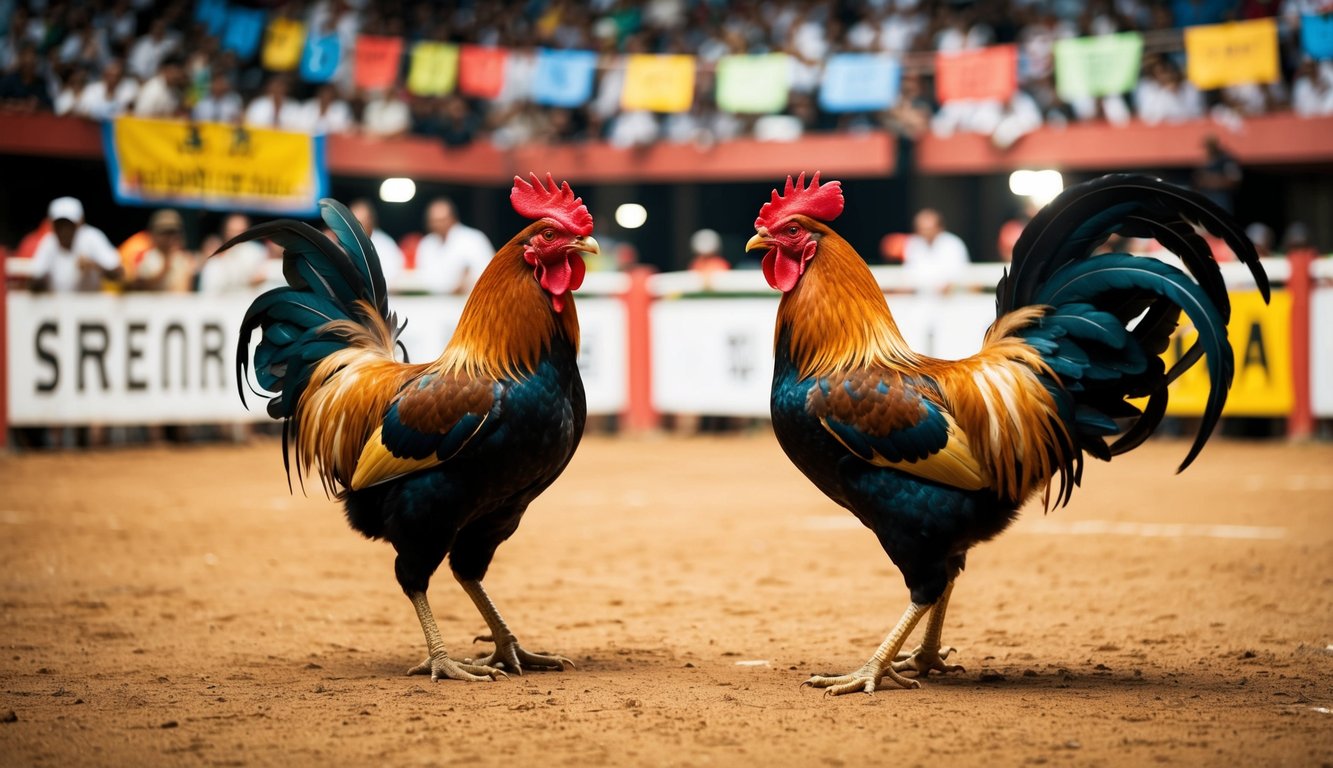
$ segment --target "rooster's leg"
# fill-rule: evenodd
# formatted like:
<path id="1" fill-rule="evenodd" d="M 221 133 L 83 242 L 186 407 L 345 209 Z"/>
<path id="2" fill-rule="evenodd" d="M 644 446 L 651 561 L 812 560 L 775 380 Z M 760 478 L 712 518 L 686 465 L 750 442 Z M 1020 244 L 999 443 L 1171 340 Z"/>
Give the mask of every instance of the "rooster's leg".
<path id="1" fill-rule="evenodd" d="M 521 675 L 526 670 L 563 670 L 566 665 L 572 668 L 574 662 L 561 656 L 532 653 L 522 648 L 478 580 L 465 580 L 460 578 L 459 583 L 473 601 L 490 629 L 490 634 L 478 637 L 480 641 L 494 642 L 496 646 L 493 652 L 474 661 L 480 665 L 502 667 L 506 670 Z"/>
<path id="2" fill-rule="evenodd" d="M 428 602 L 425 592 L 411 592 L 409 597 L 416 611 L 427 641 L 428 651 L 428 658 L 420 664 L 407 671 L 408 675 L 429 674 L 433 681 L 442 678 L 476 682 L 485 681 L 493 681 L 506 673 L 489 665 L 458 662 L 450 659 L 445 651 L 443 642 Z"/>
<path id="3" fill-rule="evenodd" d="M 930 609 L 929 605 L 914 603 L 910 604 L 902 617 L 872 657 L 859 669 L 849 674 L 831 677 L 816 675 L 807 680 L 805 685 L 826 689 L 826 695 L 839 695 L 859 691 L 872 694 L 882 677 L 888 677 L 903 688 L 918 688 L 921 684 L 915 680 L 903 677 L 894 670 L 891 662 L 896 656 L 907 638 L 925 613 Z"/>
<path id="4" fill-rule="evenodd" d="M 910 653 L 899 654 L 891 666 L 895 672 L 904 672 L 915 671 L 918 678 L 927 676 L 930 671 L 937 671 L 941 673 L 965 671 L 962 666 L 946 664 L 945 660 L 955 649 L 941 644 L 943 626 L 948 603 L 953 587 L 952 580 L 932 608 L 925 634 L 920 645 Z"/>

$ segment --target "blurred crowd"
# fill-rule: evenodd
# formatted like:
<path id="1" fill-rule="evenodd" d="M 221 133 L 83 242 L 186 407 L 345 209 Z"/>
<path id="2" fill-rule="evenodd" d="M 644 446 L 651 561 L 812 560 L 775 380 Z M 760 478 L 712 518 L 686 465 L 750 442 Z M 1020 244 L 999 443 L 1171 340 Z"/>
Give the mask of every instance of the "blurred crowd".
<path id="1" fill-rule="evenodd" d="M 196 21 L 195 4 L 186 0 L 0 0 L 0 111 L 46 111 L 101 121 L 118 115 L 183 116 L 322 134 L 359 132 L 380 137 L 416 133 L 455 147 L 486 139 L 500 145 L 606 140 L 625 147 L 662 141 L 707 143 L 743 136 L 782 139 L 813 132 L 889 129 L 906 137 L 967 131 L 990 134 L 1001 147 L 1043 124 L 1086 120 L 1172 122 L 1205 117 L 1227 120 L 1283 109 L 1303 115 L 1333 114 L 1333 62 L 1308 60 L 1300 53 L 1299 18 L 1331 10 L 1328 0 L 982 0 L 973 3 L 932 0 L 615 0 L 434 3 L 425 1 L 313 0 L 258 4 L 316 30 L 334 31 L 347 52 L 362 34 L 501 46 L 529 52 L 539 46 L 599 52 L 598 81 L 592 100 L 580 108 L 539 107 L 524 96 L 522 59 L 512 58 L 505 90 L 494 100 L 411 96 L 403 85 L 369 92 L 356 89 L 348 65 L 329 83 L 312 85 L 291 74 L 266 72 L 256 56 L 243 60 Z M 1277 83 L 1199 91 L 1183 77 L 1182 26 L 1277 16 L 1283 77 Z M 1141 82 L 1125 95 L 1065 102 L 1055 91 L 1053 49 L 1059 39 L 1132 30 L 1145 33 Z M 821 111 L 816 95 L 822 63 L 833 53 L 856 51 L 885 52 L 904 63 L 899 100 L 892 108 L 872 113 L 832 114 Z M 1004 43 L 1019 46 L 1019 90 L 1008 103 L 934 103 L 933 54 Z M 721 112 L 713 102 L 713 67 L 722 55 L 786 51 L 792 57 L 791 98 L 784 114 L 751 116 Z M 690 53 L 698 58 L 697 96 L 690 112 L 668 115 L 620 110 L 623 56 L 632 53 Z"/>

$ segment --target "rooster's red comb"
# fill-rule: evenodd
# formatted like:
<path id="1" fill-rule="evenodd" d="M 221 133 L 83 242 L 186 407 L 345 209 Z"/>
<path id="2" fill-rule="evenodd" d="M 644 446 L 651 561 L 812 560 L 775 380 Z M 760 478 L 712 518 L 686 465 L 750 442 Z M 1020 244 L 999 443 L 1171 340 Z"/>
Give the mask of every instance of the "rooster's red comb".
<path id="1" fill-rule="evenodd" d="M 531 173 L 531 183 L 516 175 L 510 197 L 514 209 L 522 216 L 532 219 L 550 218 L 574 235 L 587 236 L 593 231 L 593 218 L 580 198 L 576 198 L 567 181 L 558 185 L 548 172 L 545 186 L 535 173 Z"/>
<path id="2" fill-rule="evenodd" d="M 844 204 L 840 181 L 831 181 L 821 186 L 819 172 L 815 172 L 808 187 L 805 186 L 805 174 L 801 173 L 795 183 L 789 175 L 783 193 L 773 190 L 770 202 L 763 205 L 755 222 L 756 229 L 760 227 L 774 228 L 791 215 L 799 214 L 828 223 L 837 218 L 843 210 Z"/>

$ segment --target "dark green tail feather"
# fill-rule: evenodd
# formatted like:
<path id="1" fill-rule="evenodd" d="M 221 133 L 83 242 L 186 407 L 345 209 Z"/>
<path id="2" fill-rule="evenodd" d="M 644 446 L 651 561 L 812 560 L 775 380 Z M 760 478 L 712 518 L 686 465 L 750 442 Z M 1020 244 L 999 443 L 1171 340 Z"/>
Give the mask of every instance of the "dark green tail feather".
<path id="1" fill-rule="evenodd" d="M 1234 362 L 1226 331 L 1231 306 L 1220 270 L 1206 241 L 1196 232 L 1196 225 L 1223 239 L 1249 269 L 1266 300 L 1270 285 L 1252 244 L 1232 217 L 1198 194 L 1147 176 L 1116 174 L 1069 188 L 1039 213 L 1025 229 L 1015 248 L 1013 264 L 997 288 L 997 316 L 1034 303 L 1053 307 L 1038 324 L 1021 332 L 1052 366 L 1061 383 L 1048 385 L 1078 446 L 1104 460 L 1139 446 L 1158 427 L 1166 411 L 1168 384 L 1204 356 L 1213 382 L 1198 434 L 1180 470 L 1194 461 L 1219 419 L 1234 372 Z M 1177 255 L 1193 280 L 1182 271 L 1153 259 L 1118 254 L 1095 256 L 1091 255 L 1111 234 L 1153 238 Z M 1183 311 L 1199 331 L 1199 339 L 1168 372 L 1161 358 Z M 1105 440 L 1112 419 L 1126 429 L 1109 447 Z M 1081 457 L 1069 457 L 1075 485 L 1081 472 Z M 1125 401 L 1128 397 L 1148 397 L 1142 412 Z M 1067 500 L 1069 488 L 1062 488 L 1060 496 Z"/>

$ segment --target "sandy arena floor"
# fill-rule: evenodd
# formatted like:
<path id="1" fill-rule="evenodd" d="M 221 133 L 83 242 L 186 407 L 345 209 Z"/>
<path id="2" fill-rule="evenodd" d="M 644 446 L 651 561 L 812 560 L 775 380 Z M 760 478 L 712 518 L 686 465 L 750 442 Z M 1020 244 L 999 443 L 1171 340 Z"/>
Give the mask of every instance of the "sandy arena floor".
<path id="1" fill-rule="evenodd" d="M 0 763 L 7 765 L 921 765 L 1330 765 L 1333 761 L 1333 447 L 1214 442 L 1187 474 L 1172 475 L 1186 445 L 1157 441 L 1111 465 L 1093 464 L 1071 507 L 1045 516 L 1036 508 L 1000 539 L 975 551 L 955 594 L 945 635 L 967 672 L 929 680 L 924 688 L 829 699 L 799 684 L 813 672 L 848 672 L 866 659 L 907 604 L 903 583 L 870 534 L 808 486 L 767 435 L 720 439 L 588 440 L 564 477 L 533 506 L 517 536 L 501 549 L 486 583 L 527 648 L 562 652 L 579 663 L 576 671 L 531 674 L 490 684 L 438 683 L 401 674 L 425 656 L 421 630 L 392 576 L 392 549 L 352 534 L 334 503 L 287 494 L 277 444 L 0 458 L 0 720 Z M 448 573 L 440 573 L 430 596 L 453 655 L 471 655 L 482 622 Z"/>

